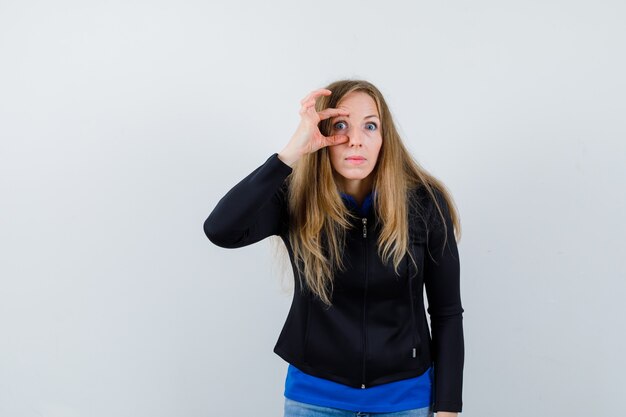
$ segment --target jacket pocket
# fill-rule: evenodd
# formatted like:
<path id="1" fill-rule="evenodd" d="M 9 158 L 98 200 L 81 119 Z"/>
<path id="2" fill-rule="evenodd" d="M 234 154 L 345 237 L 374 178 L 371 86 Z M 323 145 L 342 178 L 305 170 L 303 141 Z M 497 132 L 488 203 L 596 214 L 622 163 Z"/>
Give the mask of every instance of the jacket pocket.
<path id="1" fill-rule="evenodd" d="M 420 229 L 413 229 L 410 231 L 409 244 L 409 249 L 413 259 L 408 259 L 409 264 L 407 268 L 408 272 L 410 307 L 410 315 L 412 336 L 411 357 L 418 360 L 422 354 L 422 339 L 420 335 L 420 324 L 418 318 L 419 311 L 425 307 L 423 305 L 419 305 L 419 301 L 423 299 L 418 292 L 422 290 L 423 277 L 424 251 L 426 240 L 425 233 Z"/>
<path id="2" fill-rule="evenodd" d="M 304 363 L 309 364 L 308 357 L 308 352 L 309 340 L 308 342 L 309 335 L 311 311 L 311 300 L 310 295 L 307 299 L 307 313 L 305 324 L 305 328 L 303 346 L 303 350 L 302 355 Z"/>

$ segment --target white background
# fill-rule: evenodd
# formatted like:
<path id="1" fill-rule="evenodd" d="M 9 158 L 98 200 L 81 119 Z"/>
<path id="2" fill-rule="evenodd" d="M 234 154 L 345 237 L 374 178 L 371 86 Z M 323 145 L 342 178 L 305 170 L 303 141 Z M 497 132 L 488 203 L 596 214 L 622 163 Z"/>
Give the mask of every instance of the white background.
<path id="1" fill-rule="evenodd" d="M 459 243 L 466 351 L 463 416 L 612 416 L 623 411 L 626 339 L 624 335 L 625 258 L 626 60 L 626 7 L 622 1 L 314 1 L 228 1 L 0 1 L 0 417 L 281 416 L 286 363 L 272 352 L 292 298 L 282 287 L 268 240 L 233 251 L 210 244 L 201 226 L 219 199 L 236 183 L 285 145 L 298 123 L 299 100 L 310 91 L 343 77 L 364 78 L 378 86 L 386 97 L 405 142 L 421 164 L 450 187 L 460 212 L 464 235 Z"/>

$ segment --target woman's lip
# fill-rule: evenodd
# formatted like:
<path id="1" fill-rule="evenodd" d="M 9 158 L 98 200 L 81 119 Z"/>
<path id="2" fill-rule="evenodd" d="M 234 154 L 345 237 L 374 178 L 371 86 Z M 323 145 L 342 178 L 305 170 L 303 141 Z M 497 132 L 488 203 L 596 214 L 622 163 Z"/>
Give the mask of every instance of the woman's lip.
<path id="1" fill-rule="evenodd" d="M 363 159 L 347 158 L 346 157 L 346 161 L 352 164 L 356 165 L 364 163 L 367 160 Z"/>
<path id="2" fill-rule="evenodd" d="M 349 160 L 365 160 L 365 158 L 361 157 L 349 157 L 345 159 Z"/>

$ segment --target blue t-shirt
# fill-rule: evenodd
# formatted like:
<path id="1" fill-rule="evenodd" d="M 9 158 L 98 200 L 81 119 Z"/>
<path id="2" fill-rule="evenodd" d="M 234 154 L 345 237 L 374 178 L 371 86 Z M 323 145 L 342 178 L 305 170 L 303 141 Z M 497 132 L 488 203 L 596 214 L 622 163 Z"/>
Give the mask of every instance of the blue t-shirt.
<path id="1" fill-rule="evenodd" d="M 394 412 L 426 407 L 434 402 L 432 386 L 433 382 L 434 371 L 432 366 L 420 376 L 384 384 L 362 389 L 352 387 L 307 374 L 289 363 L 285 385 L 284 396 L 292 400 L 322 406 L 354 411 L 374 412 Z"/>
<path id="2" fill-rule="evenodd" d="M 432 385 L 434 373 L 432 366 L 420 376 L 384 384 L 364 389 L 356 388 L 307 374 L 289 363 L 285 386 L 284 396 L 288 398 L 297 401 L 321 406 L 338 408 L 346 410 L 370 412 L 393 412 L 426 407 L 434 402 Z M 357 208 L 362 215 L 366 215 L 372 206 L 373 195 L 371 191 L 366 197 L 360 208 L 355 199 L 349 194 L 341 193 L 345 202 Z"/>

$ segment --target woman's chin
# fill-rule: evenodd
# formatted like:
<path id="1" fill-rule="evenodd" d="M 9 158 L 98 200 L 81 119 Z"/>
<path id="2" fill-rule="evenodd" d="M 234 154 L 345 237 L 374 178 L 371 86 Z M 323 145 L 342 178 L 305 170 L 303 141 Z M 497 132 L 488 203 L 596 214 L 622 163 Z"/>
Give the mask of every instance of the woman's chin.
<path id="1" fill-rule="evenodd" d="M 361 169 L 348 169 L 338 173 L 344 178 L 350 180 L 362 180 L 367 178 L 371 171 L 367 170 L 368 171 Z"/>

